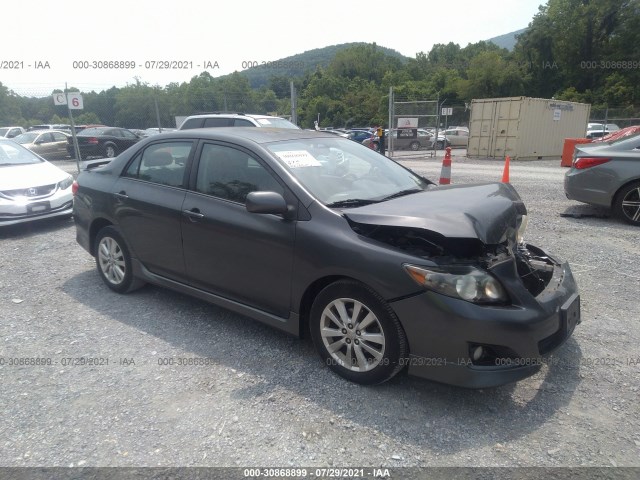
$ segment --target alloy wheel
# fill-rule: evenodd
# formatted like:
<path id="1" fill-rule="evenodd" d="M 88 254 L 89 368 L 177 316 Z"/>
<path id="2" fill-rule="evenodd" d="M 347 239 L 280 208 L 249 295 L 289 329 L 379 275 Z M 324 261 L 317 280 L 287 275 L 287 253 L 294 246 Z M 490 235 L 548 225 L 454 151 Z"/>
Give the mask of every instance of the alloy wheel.
<path id="1" fill-rule="evenodd" d="M 320 332 L 323 343 L 327 351 L 334 361 L 345 368 L 355 372 L 366 372 L 376 367 L 384 357 L 385 349 L 385 338 L 383 329 L 378 318 L 365 304 L 350 298 L 339 298 L 327 305 L 322 313 L 320 321 Z"/>

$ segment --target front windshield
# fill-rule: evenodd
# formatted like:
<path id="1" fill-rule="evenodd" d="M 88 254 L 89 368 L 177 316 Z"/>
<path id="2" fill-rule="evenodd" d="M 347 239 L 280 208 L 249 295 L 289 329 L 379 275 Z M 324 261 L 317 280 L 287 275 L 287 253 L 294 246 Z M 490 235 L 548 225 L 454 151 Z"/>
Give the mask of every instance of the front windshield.
<path id="1" fill-rule="evenodd" d="M 336 137 L 338 138 L 313 138 L 285 141 L 266 145 L 276 157 L 298 180 L 305 188 L 321 202 L 330 207 L 357 206 L 382 201 L 392 197 L 418 192 L 427 188 L 428 182 L 391 160 L 353 141 Z"/>
<path id="2" fill-rule="evenodd" d="M 29 150 L 11 141 L 2 141 L 0 144 L 0 168 L 10 166 L 34 164 L 43 162 L 44 161 L 34 154 Z"/>
<path id="3" fill-rule="evenodd" d="M 13 141 L 20 144 L 30 144 L 34 142 L 37 137 L 41 133 L 33 132 L 29 132 L 27 133 L 21 134 L 12 139 L 14 140 Z"/>

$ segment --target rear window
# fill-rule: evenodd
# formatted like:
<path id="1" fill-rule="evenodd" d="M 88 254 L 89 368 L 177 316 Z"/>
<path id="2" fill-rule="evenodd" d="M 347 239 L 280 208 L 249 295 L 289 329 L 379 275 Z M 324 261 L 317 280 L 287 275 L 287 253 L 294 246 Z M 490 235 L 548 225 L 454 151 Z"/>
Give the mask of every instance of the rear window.
<path id="1" fill-rule="evenodd" d="M 106 128 L 97 128 L 93 127 L 95 128 L 87 128 L 77 133 L 78 136 L 91 136 L 104 135 L 110 129 Z"/>
<path id="2" fill-rule="evenodd" d="M 263 127 L 286 128 L 299 129 L 299 127 L 289 121 L 285 119 L 276 117 L 270 118 L 256 118 L 257 122 Z"/>

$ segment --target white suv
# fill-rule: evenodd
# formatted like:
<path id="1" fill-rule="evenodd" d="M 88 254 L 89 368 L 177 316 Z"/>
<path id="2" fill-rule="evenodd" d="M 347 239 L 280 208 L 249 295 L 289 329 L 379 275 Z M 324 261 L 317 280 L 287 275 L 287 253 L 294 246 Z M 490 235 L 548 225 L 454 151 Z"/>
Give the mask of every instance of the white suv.
<path id="1" fill-rule="evenodd" d="M 284 118 L 266 115 L 258 115 L 239 113 L 210 113 L 208 114 L 200 114 L 187 117 L 180 126 L 178 130 L 219 127 L 230 127 L 237 126 L 287 128 L 298 129 L 299 127 Z"/>

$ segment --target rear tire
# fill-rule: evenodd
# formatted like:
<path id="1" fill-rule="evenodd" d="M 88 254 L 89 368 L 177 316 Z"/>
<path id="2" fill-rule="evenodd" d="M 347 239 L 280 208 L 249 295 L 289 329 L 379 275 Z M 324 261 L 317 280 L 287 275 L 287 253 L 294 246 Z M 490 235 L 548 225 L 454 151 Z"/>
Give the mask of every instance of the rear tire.
<path id="1" fill-rule="evenodd" d="M 98 233 L 95 240 L 95 257 L 97 269 L 100 276 L 106 285 L 112 290 L 118 293 L 126 293 L 142 287 L 145 282 L 133 276 L 131 257 L 126 244 L 123 238 L 114 227 L 108 226 L 101 229 Z"/>
<path id="2" fill-rule="evenodd" d="M 634 182 L 622 188 L 616 195 L 614 203 L 614 214 L 621 219 L 633 225 L 640 226 L 640 182 Z"/>
<path id="3" fill-rule="evenodd" d="M 420 143 L 416 141 L 415 141 L 410 144 L 410 149 L 414 151 L 418 151 L 420 148 Z"/>

